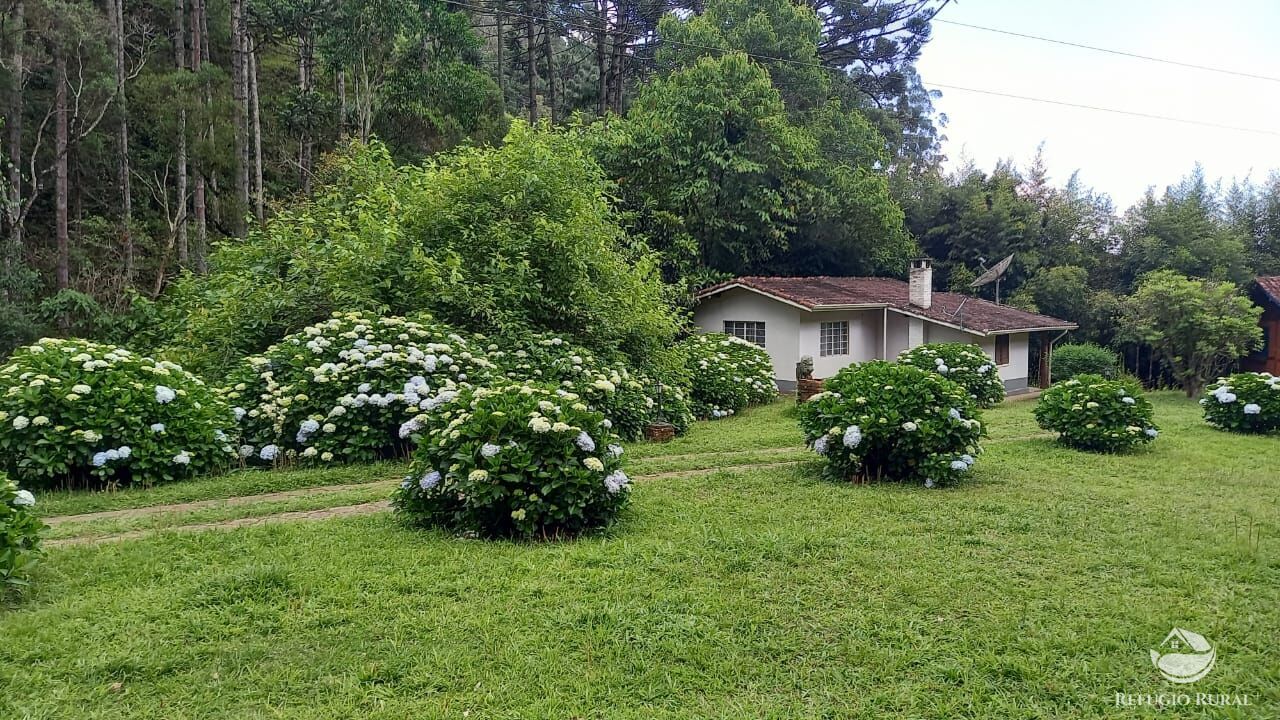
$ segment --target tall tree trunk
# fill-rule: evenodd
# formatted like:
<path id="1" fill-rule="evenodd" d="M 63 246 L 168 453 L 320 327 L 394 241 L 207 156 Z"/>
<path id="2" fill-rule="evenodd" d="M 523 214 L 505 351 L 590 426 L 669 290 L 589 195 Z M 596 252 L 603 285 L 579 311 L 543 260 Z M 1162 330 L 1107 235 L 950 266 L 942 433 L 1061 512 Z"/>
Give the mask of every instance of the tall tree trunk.
<path id="1" fill-rule="evenodd" d="M 607 36 L 606 31 L 606 0 L 596 0 L 597 18 L 597 27 L 595 33 L 595 55 L 597 75 L 597 116 L 603 116 L 608 106 L 607 101 L 606 41 Z"/>
<path id="2" fill-rule="evenodd" d="M 310 95 L 312 88 L 312 61 L 314 52 L 312 34 L 309 27 L 304 27 L 299 34 L 299 88 L 304 98 Z M 304 195 L 310 195 L 311 189 L 311 176 L 313 144 L 310 127 L 310 119 L 308 117 L 300 139 L 299 150 L 299 164 L 300 182 Z"/>
<path id="3" fill-rule="evenodd" d="M 192 260 L 198 273 L 205 272 L 205 257 L 207 249 L 207 216 L 206 179 L 203 167 L 197 163 L 194 169 L 193 210 L 196 235 L 192 251 Z M 208 53 L 206 31 L 207 27 L 206 8 L 203 0 L 194 0 L 192 4 L 191 31 L 192 44 L 191 51 L 191 68 L 198 76 L 201 72 Z M 202 79 L 200 93 L 206 115 L 208 111 L 208 89 Z M 201 128 L 200 133 L 202 138 L 206 137 L 205 129 Z"/>
<path id="4" fill-rule="evenodd" d="M 178 125 L 178 136 L 176 194 L 177 217 L 176 234 L 177 259 L 179 268 L 188 267 L 190 259 L 187 220 L 188 165 L 187 138 L 187 115 L 185 105 L 179 108 Z M 175 0 L 175 32 L 174 36 L 175 64 L 179 77 L 185 76 L 186 62 L 186 0 Z M 178 101 L 185 104 L 185 98 Z"/>
<path id="5" fill-rule="evenodd" d="M 252 118 L 254 173 L 254 195 L 255 215 L 257 220 L 260 224 L 264 219 L 263 171 L 262 138 L 260 116 L 257 61 L 257 49 L 255 44 L 250 49 L 248 54 L 249 70 L 248 74 L 250 94 L 249 99 Z"/>
<path id="6" fill-rule="evenodd" d="M 245 57 L 245 42 L 243 0 L 231 0 L 230 7 L 231 15 L 232 87 L 234 122 L 234 143 L 236 179 L 236 195 L 237 201 L 232 225 L 236 235 L 242 238 L 245 232 L 244 218 L 249 208 L 249 172 L 247 132 L 248 128 L 248 111 L 246 98 L 248 86 Z"/>
<path id="7" fill-rule="evenodd" d="M 68 124 L 67 66 L 63 48 L 55 44 L 54 53 L 55 107 L 55 196 L 56 286 L 58 290 L 69 289 L 69 251 L 68 202 L 69 187 L 68 166 L 69 133 Z"/>
<path id="8" fill-rule="evenodd" d="M 535 21 L 537 5 L 534 0 L 525 0 L 526 49 L 528 119 L 531 124 L 536 123 L 539 115 L 537 90 L 538 76 L 536 61 L 536 28 Z"/>
<path id="9" fill-rule="evenodd" d="M 348 120 L 349 113 L 346 83 L 346 74 L 345 70 L 339 70 L 336 74 L 336 86 L 339 103 L 339 114 L 338 123 L 339 137 L 344 138 L 349 135 Z"/>
<path id="10" fill-rule="evenodd" d="M 551 25 L 549 1 L 545 0 L 542 4 L 542 16 L 543 50 L 548 88 L 547 93 L 547 108 L 550 121 L 554 124 L 556 120 L 556 97 L 555 84 L 554 51 L 552 40 L 553 35 Z"/>
<path id="11" fill-rule="evenodd" d="M 115 104 L 119 116 L 117 148 L 117 179 L 121 200 L 120 235 L 124 267 L 124 288 L 132 286 L 135 270 L 134 245 L 131 228 L 132 212 L 131 181 L 129 155 L 129 140 L 128 109 L 125 85 L 126 75 L 124 45 L 124 11 L 123 0 L 110 0 L 115 74 Z"/>
<path id="12" fill-rule="evenodd" d="M 4 199 L 6 217 L 8 224 L 8 235 L 3 254 L 3 268 L 7 274 L 21 259 L 23 247 L 22 192 L 21 164 L 22 160 L 22 121 L 25 103 L 23 90 L 25 35 L 25 6 L 23 0 L 15 0 L 11 15 L 12 37 L 11 58 L 11 86 L 7 99 L 5 118 L 8 148 L 7 193 Z M 6 285 L 0 295 L 0 299 L 11 302 L 10 288 Z"/>
<path id="13" fill-rule="evenodd" d="M 506 91 L 504 53 L 505 38 L 504 15 L 506 0 L 498 0 L 496 4 L 496 55 L 498 78 L 497 78 L 504 109 L 506 106 Z"/>

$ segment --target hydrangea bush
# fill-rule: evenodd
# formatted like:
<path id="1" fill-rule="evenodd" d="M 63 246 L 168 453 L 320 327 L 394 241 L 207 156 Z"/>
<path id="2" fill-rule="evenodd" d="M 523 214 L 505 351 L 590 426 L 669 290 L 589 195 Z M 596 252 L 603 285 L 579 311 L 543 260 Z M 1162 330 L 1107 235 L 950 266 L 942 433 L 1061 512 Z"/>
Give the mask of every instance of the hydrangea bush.
<path id="1" fill-rule="evenodd" d="M 557 394 L 557 390 L 529 383 L 472 389 L 444 400 L 435 412 L 421 416 L 420 440 L 410 472 L 392 498 L 395 509 L 416 523 L 487 536 L 547 537 L 574 534 L 611 523 L 628 498 L 630 480 L 621 469 L 623 450 L 602 413 L 591 410 L 585 403 Z"/>
<path id="2" fill-rule="evenodd" d="M 287 337 L 262 354 L 247 358 L 243 367 L 222 391 L 241 425 L 242 442 L 237 451 L 244 460 L 272 463 L 294 458 L 306 462 L 364 462 L 407 453 L 414 424 L 405 422 L 433 406 L 432 396 L 444 396 L 474 384 L 488 382 L 493 372 L 493 363 L 459 334 L 444 326 L 427 321 L 419 322 L 397 317 L 373 317 L 345 312 Z"/>
<path id="3" fill-rule="evenodd" d="M 0 468 L 29 488 L 111 487 L 176 480 L 225 466 L 235 453 L 227 433 L 233 425 L 232 411 L 198 378 L 172 363 L 137 355 L 121 348 L 78 340 L 45 339 L 34 345 L 19 349 L 0 370 Z"/>
<path id="4" fill-rule="evenodd" d="M 808 445 L 825 458 L 825 473 L 836 479 L 863 482 L 884 480 L 923 483 L 928 488 L 962 479 L 976 460 L 985 431 L 976 405 L 964 388 L 938 374 L 905 364 L 874 361 L 847 366 L 825 382 L 824 390 L 799 406 L 799 421 Z"/>
<path id="5" fill-rule="evenodd" d="M 40 545 L 41 533 L 46 525 L 35 515 L 34 508 L 36 501 L 33 493 L 21 489 L 10 479 L 0 473 L 0 592 L 27 584 L 26 577 L 41 555 Z"/>
<path id="6" fill-rule="evenodd" d="M 776 397 L 777 392 L 771 358 L 763 348 L 734 336 L 719 333 L 695 334 L 679 343 L 687 358 L 692 383 L 691 408 L 694 415 L 700 418 L 717 418 L 731 415 L 749 405 L 769 402 Z"/>
<path id="7" fill-rule="evenodd" d="M 1059 433 L 1061 442 L 1076 449 L 1098 452 L 1119 452 L 1153 441 L 1159 434 L 1153 420 L 1153 409 L 1136 382 L 1126 379 L 1108 380 L 1099 375 L 1086 374 L 1053 385 L 1043 392 L 1034 411 L 1039 427 Z"/>
<path id="8" fill-rule="evenodd" d="M 1221 378 L 1207 387 L 1204 397 L 1199 401 L 1203 407 L 1205 420 L 1210 424 L 1224 430 L 1245 433 L 1268 433 L 1280 428 L 1280 378 L 1267 373 L 1244 372 Z"/>
<path id="9" fill-rule="evenodd" d="M 532 381 L 557 386 L 562 394 L 574 394 L 591 409 L 601 412 L 613 425 L 613 430 L 626 440 L 635 440 L 641 437 L 645 426 L 656 419 L 658 383 L 647 377 L 633 373 L 621 362 L 603 361 L 590 351 L 557 336 L 547 335 L 526 335 L 521 337 L 490 344 L 487 348 L 490 356 L 508 378 L 516 382 Z M 692 420 L 683 394 L 677 387 L 664 391 L 669 402 L 664 408 L 665 420 L 676 426 L 678 435 L 686 432 Z"/>
<path id="10" fill-rule="evenodd" d="M 1005 398 L 1005 387 L 994 362 L 978 345 L 961 343 L 933 343 L 921 345 L 902 352 L 898 358 L 899 362 L 912 365 L 921 369 L 938 373 L 965 388 L 980 407 L 993 407 Z"/>

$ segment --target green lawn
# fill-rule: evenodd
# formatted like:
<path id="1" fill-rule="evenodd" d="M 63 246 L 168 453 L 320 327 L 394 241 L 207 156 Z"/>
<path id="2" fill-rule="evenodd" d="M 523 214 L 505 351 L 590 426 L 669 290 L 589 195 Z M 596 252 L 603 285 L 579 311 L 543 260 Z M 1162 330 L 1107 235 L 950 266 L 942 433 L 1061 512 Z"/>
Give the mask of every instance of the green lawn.
<path id="1" fill-rule="evenodd" d="M 638 483 L 626 518 L 604 535 L 547 545 L 483 542 L 406 529 L 387 514 L 214 532 L 179 533 L 51 551 L 30 596 L 0 616 L 0 718 L 784 718 L 1279 717 L 1280 713 L 1280 482 L 1276 470 L 1280 439 L 1235 437 L 1208 429 L 1193 403 L 1166 393 L 1155 397 L 1162 435 L 1149 449 L 1127 456 L 1092 456 L 1061 448 L 1034 426 L 1031 403 L 1008 404 L 988 413 L 992 440 L 968 484 L 951 489 L 837 485 L 818 479 L 815 462 L 759 469 L 746 464 L 795 460 L 800 437 L 785 402 L 697 428 L 673 444 L 630 446 L 633 474 L 738 465 L 724 471 L 652 478 Z M 1218 646 L 1219 663 L 1206 679 L 1182 689 L 1158 679 L 1147 654 L 1175 624 L 1203 634 Z M 1249 694 L 1250 708 L 1115 708 L 1115 693 L 1181 692 Z M 308 485 L 293 473 L 244 473 L 211 480 L 193 500 L 260 491 Z M 380 481 L 396 467 L 338 469 L 315 485 Z M 175 489 L 132 492 L 121 507 L 166 504 Z"/>

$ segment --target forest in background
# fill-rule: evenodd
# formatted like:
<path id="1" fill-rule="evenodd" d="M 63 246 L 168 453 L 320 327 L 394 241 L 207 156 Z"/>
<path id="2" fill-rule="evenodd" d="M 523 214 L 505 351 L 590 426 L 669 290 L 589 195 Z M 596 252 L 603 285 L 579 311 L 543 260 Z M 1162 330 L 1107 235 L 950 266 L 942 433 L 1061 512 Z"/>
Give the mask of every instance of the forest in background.
<path id="1" fill-rule="evenodd" d="M 1213 184 L 1196 167 L 1179 183 L 1123 211 L 1073 177 L 1057 186 L 1041 163 L 943 171 L 940 144 L 945 127 L 914 67 L 944 0 L 834 1 L 743 0 L 554 2 L 550 0 L 178 0 L 171 2 L 2 0 L 0 90 L 3 95 L 3 263 L 0 267 L 0 352 L 46 333 L 123 339 L 153 331 L 154 304 L 179 277 L 199 278 L 218 268 L 214 247 L 258 243 L 282 231 L 326 233 L 294 218 L 271 229 L 271 220 L 320 196 L 342 203 L 343 164 L 372 142 L 395 164 L 457 164 L 456 152 L 500 147 L 517 117 L 537 132 L 570 139 L 544 143 L 558 153 L 581 153 L 598 165 L 623 244 L 653 261 L 678 304 L 690 288 L 728 274 L 897 274 L 918 251 L 936 259 L 938 284 L 962 291 L 985 263 L 1015 252 L 1017 259 L 1002 289 L 1008 301 L 1081 323 L 1080 337 L 1119 346 L 1119 306 L 1146 273 L 1159 269 L 1244 284 L 1256 274 L 1280 273 L 1280 175 Z M 278 328 L 306 317 L 275 312 L 263 327 Z"/>

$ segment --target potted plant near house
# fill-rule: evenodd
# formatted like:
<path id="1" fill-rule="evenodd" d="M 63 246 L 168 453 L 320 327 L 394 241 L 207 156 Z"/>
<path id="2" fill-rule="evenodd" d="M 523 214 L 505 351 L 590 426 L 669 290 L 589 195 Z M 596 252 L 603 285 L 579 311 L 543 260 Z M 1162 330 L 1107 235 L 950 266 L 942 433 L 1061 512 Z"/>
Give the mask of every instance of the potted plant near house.
<path id="1" fill-rule="evenodd" d="M 656 386 L 656 391 L 654 395 L 656 402 L 653 415 L 649 422 L 645 425 L 643 432 L 645 439 L 651 442 L 668 442 L 674 438 L 676 433 L 676 427 L 669 420 L 663 407 L 664 390 L 663 384 L 659 382 Z"/>

